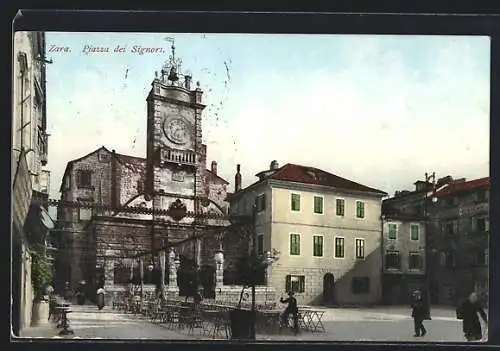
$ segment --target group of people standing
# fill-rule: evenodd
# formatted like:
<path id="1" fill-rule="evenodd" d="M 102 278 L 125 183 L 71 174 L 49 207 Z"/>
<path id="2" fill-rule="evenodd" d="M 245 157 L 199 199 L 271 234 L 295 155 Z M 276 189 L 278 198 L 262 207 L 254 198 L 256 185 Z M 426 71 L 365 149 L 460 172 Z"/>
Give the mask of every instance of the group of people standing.
<path id="1" fill-rule="evenodd" d="M 487 316 L 484 310 L 480 304 L 476 293 L 471 293 L 467 299 L 459 304 L 456 310 L 456 318 L 462 321 L 462 330 L 467 341 L 479 341 L 484 339 L 481 323 L 479 317 L 483 320 L 486 326 L 488 322 Z M 413 293 L 412 310 L 412 317 L 414 321 L 414 337 L 422 337 L 426 335 L 427 331 L 423 323 L 426 320 L 431 320 L 430 311 L 430 305 L 427 299 L 427 295 L 422 293 L 419 289 Z"/>

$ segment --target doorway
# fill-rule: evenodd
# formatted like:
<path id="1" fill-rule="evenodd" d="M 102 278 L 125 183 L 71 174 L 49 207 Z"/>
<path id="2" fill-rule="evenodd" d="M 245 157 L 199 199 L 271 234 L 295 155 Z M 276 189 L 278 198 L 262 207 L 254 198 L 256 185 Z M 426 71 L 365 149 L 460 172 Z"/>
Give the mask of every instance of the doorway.
<path id="1" fill-rule="evenodd" d="M 335 279 L 333 274 L 332 273 L 328 273 L 324 275 L 323 282 L 323 304 L 326 305 L 333 305 L 336 303 L 335 298 Z"/>

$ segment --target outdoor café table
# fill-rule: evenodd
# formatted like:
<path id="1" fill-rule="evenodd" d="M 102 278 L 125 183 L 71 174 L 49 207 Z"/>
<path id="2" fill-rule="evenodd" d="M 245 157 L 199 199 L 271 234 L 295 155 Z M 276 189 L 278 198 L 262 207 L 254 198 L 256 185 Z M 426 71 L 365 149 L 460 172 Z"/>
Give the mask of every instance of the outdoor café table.
<path id="1" fill-rule="evenodd" d="M 304 309 L 299 312 L 299 319 L 300 327 L 313 332 L 325 332 L 325 329 L 322 320 L 325 311 L 316 310 L 312 309 Z"/>
<path id="2" fill-rule="evenodd" d="M 226 316 L 227 312 L 219 310 L 203 310 L 203 314 L 207 316 L 209 321 L 213 324 L 213 328 L 211 332 L 210 331 L 208 335 L 214 339 L 221 334 L 222 330 L 224 330 L 227 338 L 229 337 L 228 331 L 226 323 Z"/>

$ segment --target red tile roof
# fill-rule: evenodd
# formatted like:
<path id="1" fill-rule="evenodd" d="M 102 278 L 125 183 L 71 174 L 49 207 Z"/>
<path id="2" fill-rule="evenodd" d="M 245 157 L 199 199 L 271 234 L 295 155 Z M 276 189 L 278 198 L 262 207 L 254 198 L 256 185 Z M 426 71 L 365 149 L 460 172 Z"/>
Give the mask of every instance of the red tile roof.
<path id="1" fill-rule="evenodd" d="M 382 195 L 386 195 L 386 192 L 360 184 L 317 168 L 311 167 L 288 163 L 281 167 L 274 173 L 265 179 L 271 179 L 308 184 L 313 184 L 347 190 L 378 193 Z"/>
<path id="2" fill-rule="evenodd" d="M 453 195 L 464 192 L 477 190 L 482 189 L 486 189 L 490 187 L 490 178 L 488 177 L 481 178 L 463 182 L 453 183 L 444 188 L 436 193 L 437 196 L 446 196 Z"/>

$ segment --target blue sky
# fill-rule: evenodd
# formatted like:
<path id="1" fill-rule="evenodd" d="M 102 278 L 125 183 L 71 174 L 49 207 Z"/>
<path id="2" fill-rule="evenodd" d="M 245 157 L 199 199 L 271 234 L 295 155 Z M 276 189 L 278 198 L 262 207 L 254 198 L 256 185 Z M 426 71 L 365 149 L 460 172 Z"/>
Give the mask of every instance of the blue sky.
<path id="1" fill-rule="evenodd" d="M 439 177 L 448 175 L 470 178 L 488 176 L 489 167 L 490 42 L 488 37 L 443 36 L 280 35 L 216 34 L 88 33 L 64 33 L 48 32 L 47 46 L 69 47 L 71 52 L 48 52 L 53 62 L 47 69 L 47 109 L 50 138 L 48 167 L 52 171 L 51 196 L 57 198 L 62 175 L 67 162 L 80 157 L 104 145 L 121 153 L 144 157 L 146 153 L 146 99 L 154 74 L 168 58 L 170 44 L 164 37 L 175 37 L 177 56 L 183 59 L 183 70 L 189 70 L 204 91 L 204 104 L 203 138 L 208 147 L 208 161 L 217 160 L 220 174 L 233 184 L 236 163 L 241 163 L 244 186 L 255 181 L 254 174 L 266 168 L 274 158 L 282 165 L 289 162 L 317 167 L 349 179 L 393 193 L 397 189 L 412 187 L 413 182 L 424 177 L 425 172 L 436 172 Z M 83 54 L 84 45 L 116 47 L 123 46 L 163 47 L 167 54 L 99 53 Z"/>

